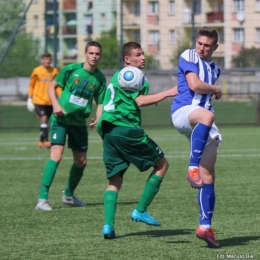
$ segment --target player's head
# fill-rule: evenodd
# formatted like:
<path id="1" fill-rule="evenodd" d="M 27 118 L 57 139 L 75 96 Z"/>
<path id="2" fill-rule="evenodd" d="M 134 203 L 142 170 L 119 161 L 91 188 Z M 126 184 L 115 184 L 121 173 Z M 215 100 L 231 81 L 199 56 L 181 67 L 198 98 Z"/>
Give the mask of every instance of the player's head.
<path id="1" fill-rule="evenodd" d="M 136 42 L 129 42 L 125 44 L 124 44 L 121 52 L 123 61 L 124 61 L 124 66 L 134 66 L 140 68 L 138 69 L 143 69 L 145 66 L 145 59 L 144 52 L 140 44 Z"/>
<path id="2" fill-rule="evenodd" d="M 42 66 L 44 66 L 46 68 L 50 67 L 52 62 L 52 55 L 49 53 L 44 53 L 42 56 L 41 60 Z"/>
<path id="3" fill-rule="evenodd" d="M 197 53 L 200 57 L 201 58 L 207 61 L 210 61 L 213 53 L 218 47 L 218 34 L 216 30 L 210 27 L 206 27 L 206 26 L 200 28 L 197 33 L 196 44 L 196 51 Z"/>
<path id="4" fill-rule="evenodd" d="M 87 52 L 89 48 L 90 47 L 94 47 L 92 46 L 99 48 L 101 54 L 102 52 L 102 48 L 101 44 L 95 41 L 90 41 L 86 44 L 85 48 L 85 52 Z"/>
<path id="5" fill-rule="evenodd" d="M 91 41 L 87 43 L 85 47 L 85 52 L 84 54 L 86 59 L 86 63 L 91 67 L 96 67 L 98 63 L 98 62 L 101 58 L 102 54 L 102 48 L 101 44 L 95 41 Z"/>

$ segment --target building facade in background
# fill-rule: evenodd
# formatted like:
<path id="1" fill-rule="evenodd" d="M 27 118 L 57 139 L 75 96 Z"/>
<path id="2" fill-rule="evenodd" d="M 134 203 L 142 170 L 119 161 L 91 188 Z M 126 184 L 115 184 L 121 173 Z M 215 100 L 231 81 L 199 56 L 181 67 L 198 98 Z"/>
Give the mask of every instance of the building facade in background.
<path id="1" fill-rule="evenodd" d="M 241 0 L 156 0 L 58 0 L 57 15 L 58 26 L 57 46 L 59 67 L 72 62 L 84 60 L 84 47 L 87 41 L 99 37 L 101 32 L 109 30 L 116 24 L 118 41 L 135 41 L 140 42 L 146 54 L 151 55 L 158 61 L 158 68 L 164 70 L 172 70 L 174 66 L 172 59 L 178 47 L 188 41 L 192 43 L 197 30 L 200 26 L 211 26 L 219 32 L 219 47 L 213 57 L 215 62 L 222 68 L 230 69 L 232 56 L 236 55 L 243 48 L 260 47 L 260 0 L 253 0 L 249 1 Z M 54 44 L 54 17 L 53 0 L 34 0 L 26 16 L 26 31 L 41 39 L 43 46 L 47 45 L 48 50 L 52 53 Z M 26 0 L 26 5 L 31 1 Z M 45 19 L 47 27 L 45 29 Z"/>
<path id="2" fill-rule="evenodd" d="M 58 65 L 61 67 L 67 64 L 84 60 L 84 49 L 87 42 L 100 36 L 101 31 L 106 31 L 111 29 L 116 23 L 116 0 L 58 0 L 55 9 L 54 4 L 56 3 L 52 0 L 34 0 L 26 16 L 26 32 L 31 33 L 36 37 L 38 37 L 41 41 L 43 48 L 47 48 L 48 52 L 53 53 L 55 42 L 57 51 Z M 57 26 L 57 40 L 54 42 L 55 38 L 55 19 Z M 27 5 L 31 0 L 26 0 Z M 56 13 L 56 18 L 54 17 L 54 13 Z"/>
<path id="3" fill-rule="evenodd" d="M 214 60 L 220 67 L 228 69 L 231 68 L 231 62 L 232 56 L 237 54 L 243 46 L 247 48 L 255 47 L 260 48 L 260 0 L 253 0 L 249 1 L 243 0 L 178 0 L 123 0 L 123 25 L 118 18 L 117 29 L 123 28 L 123 37 L 125 41 L 135 40 L 140 42 L 146 54 L 152 54 L 159 63 L 161 69 L 165 70 L 172 69 L 173 65 L 171 61 L 174 52 L 177 48 L 177 46 L 188 40 L 192 41 L 192 35 L 199 27 L 208 26 L 215 28 L 219 34 L 219 47 L 213 56 Z M 117 0 L 117 10 L 120 14 L 120 6 L 121 0 Z"/>

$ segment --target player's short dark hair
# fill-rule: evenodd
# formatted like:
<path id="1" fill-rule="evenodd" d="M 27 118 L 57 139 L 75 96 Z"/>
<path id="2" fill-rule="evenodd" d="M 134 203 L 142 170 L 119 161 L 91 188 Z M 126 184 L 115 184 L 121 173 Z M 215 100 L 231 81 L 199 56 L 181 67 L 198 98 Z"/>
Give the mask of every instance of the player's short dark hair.
<path id="1" fill-rule="evenodd" d="M 85 48 L 85 52 L 87 52 L 87 51 L 90 46 L 94 46 L 99 48 L 100 50 L 100 52 L 102 52 L 102 48 L 101 44 L 95 41 L 90 41 L 86 44 Z"/>
<path id="2" fill-rule="evenodd" d="M 203 27 L 202 27 L 198 30 L 197 35 L 197 39 L 200 36 L 205 36 L 209 38 L 214 39 L 214 43 L 217 44 L 218 42 L 218 34 L 216 30 L 210 27 L 205 26 Z"/>
<path id="3" fill-rule="evenodd" d="M 43 54 L 42 55 L 42 59 L 45 58 L 52 58 L 52 55 L 49 53 L 45 53 Z"/>
<path id="4" fill-rule="evenodd" d="M 133 49 L 142 48 L 140 44 L 136 42 L 128 42 L 124 44 L 122 48 L 121 54 L 122 56 L 123 61 L 125 56 L 130 56 Z"/>

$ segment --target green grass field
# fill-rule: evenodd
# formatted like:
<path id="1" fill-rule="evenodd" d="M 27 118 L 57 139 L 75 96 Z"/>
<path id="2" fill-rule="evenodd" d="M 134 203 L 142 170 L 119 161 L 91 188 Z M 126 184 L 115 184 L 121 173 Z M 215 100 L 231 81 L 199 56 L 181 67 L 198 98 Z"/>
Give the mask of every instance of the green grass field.
<path id="1" fill-rule="evenodd" d="M 54 211 L 48 212 L 41 212 L 34 209 L 37 200 L 42 172 L 45 164 L 49 157 L 49 150 L 37 150 L 38 132 L 0 133 L 1 148 L 0 157 L 1 194 L 0 224 L 1 230 L 0 259 L 13 260 L 29 260 L 56 259 L 60 260 L 93 259 L 119 260 L 170 259 L 226 259 L 232 256 L 248 259 L 252 254 L 256 258 L 260 258 L 260 241 L 259 172 L 260 150 L 260 127 L 220 127 L 224 142 L 219 148 L 219 154 L 216 166 L 217 177 L 216 182 L 216 206 L 213 221 L 213 227 L 216 231 L 216 238 L 221 245 L 220 249 L 208 249 L 206 243 L 196 238 L 195 233 L 198 223 L 197 191 L 190 187 L 185 177 L 189 153 L 189 146 L 187 140 L 176 132 L 173 128 L 149 128 L 145 130 L 161 147 L 171 165 L 158 194 L 149 208 L 149 212 L 163 223 L 160 228 L 153 227 L 131 221 L 130 214 L 137 204 L 149 172 L 140 173 L 131 165 L 125 176 L 123 187 L 120 193 L 115 226 L 118 239 L 110 241 L 103 239 L 101 232 L 103 225 L 103 193 L 107 184 L 102 158 L 102 142 L 96 133 L 90 132 L 90 145 L 88 155 L 88 164 L 83 178 L 77 189 L 77 194 L 80 199 L 88 203 L 88 207 L 80 208 L 72 208 L 61 204 L 61 194 L 64 188 L 72 161 L 70 150 L 66 149 L 50 191 L 50 199 Z"/>

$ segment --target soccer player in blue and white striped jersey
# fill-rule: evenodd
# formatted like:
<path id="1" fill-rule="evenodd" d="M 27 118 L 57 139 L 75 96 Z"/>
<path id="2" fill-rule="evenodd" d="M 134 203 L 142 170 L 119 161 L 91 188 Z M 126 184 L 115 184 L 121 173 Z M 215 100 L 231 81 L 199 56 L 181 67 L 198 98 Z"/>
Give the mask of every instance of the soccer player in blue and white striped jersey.
<path id="1" fill-rule="evenodd" d="M 214 237 L 213 231 L 211 227 L 211 220 L 213 215 L 215 203 L 215 193 L 214 188 L 215 172 L 214 167 L 217 155 L 217 147 L 221 142 L 222 139 L 217 127 L 214 122 L 214 110 L 211 103 L 212 96 L 217 100 L 221 98 L 222 93 L 219 87 L 214 85 L 220 75 L 220 70 L 216 64 L 212 61 L 212 54 L 218 47 L 218 35 L 215 29 L 208 27 L 203 27 L 198 30 L 195 49 L 188 49 L 182 53 L 179 59 L 178 78 L 178 94 L 175 98 L 171 106 L 171 117 L 173 125 L 178 131 L 189 139 L 190 143 L 190 159 L 187 178 L 193 188 L 198 188 L 198 202 L 200 209 L 200 217 L 199 226 L 196 232 L 197 236 L 206 241 L 209 247 L 218 248 L 219 246 Z"/>

